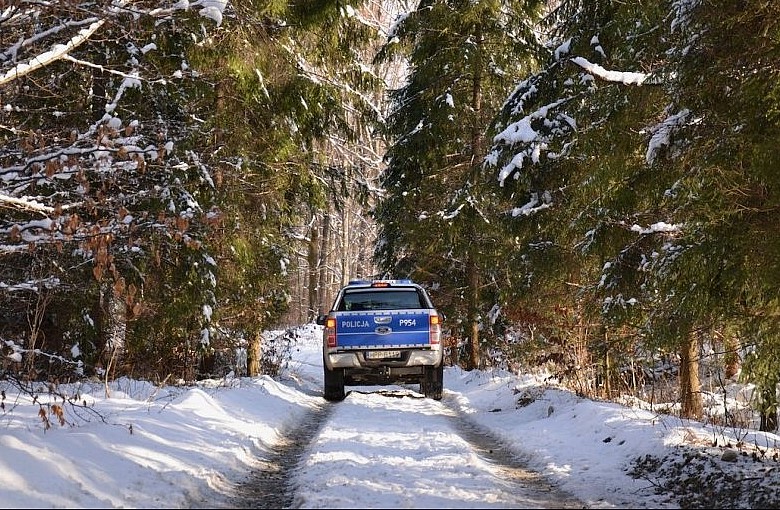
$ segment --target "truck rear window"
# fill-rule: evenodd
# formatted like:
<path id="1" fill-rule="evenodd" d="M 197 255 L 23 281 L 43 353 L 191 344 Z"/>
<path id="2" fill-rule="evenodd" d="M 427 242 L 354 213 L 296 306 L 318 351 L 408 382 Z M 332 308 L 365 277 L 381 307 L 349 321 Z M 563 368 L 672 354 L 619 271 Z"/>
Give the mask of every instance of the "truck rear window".
<path id="1" fill-rule="evenodd" d="M 379 291 L 368 289 L 364 290 L 348 291 L 344 294 L 337 311 L 385 310 L 410 309 L 427 308 L 417 291 L 413 289 L 385 290 Z"/>

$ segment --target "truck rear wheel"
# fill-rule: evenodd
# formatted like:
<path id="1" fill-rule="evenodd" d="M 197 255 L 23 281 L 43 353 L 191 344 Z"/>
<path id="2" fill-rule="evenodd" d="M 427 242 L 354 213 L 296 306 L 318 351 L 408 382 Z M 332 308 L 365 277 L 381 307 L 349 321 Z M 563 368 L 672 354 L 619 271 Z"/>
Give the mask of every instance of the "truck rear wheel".
<path id="1" fill-rule="evenodd" d="M 332 401 L 342 401 L 345 397 L 344 372 L 343 368 L 339 369 L 329 370 L 324 364 L 323 368 L 324 374 L 324 387 L 323 396 L 325 400 Z"/>
<path id="2" fill-rule="evenodd" d="M 426 398 L 430 398 L 436 400 L 441 400 L 443 393 L 443 364 L 438 366 L 428 366 L 424 367 L 424 371 L 423 380 L 420 386 L 420 391 L 424 394 Z"/>

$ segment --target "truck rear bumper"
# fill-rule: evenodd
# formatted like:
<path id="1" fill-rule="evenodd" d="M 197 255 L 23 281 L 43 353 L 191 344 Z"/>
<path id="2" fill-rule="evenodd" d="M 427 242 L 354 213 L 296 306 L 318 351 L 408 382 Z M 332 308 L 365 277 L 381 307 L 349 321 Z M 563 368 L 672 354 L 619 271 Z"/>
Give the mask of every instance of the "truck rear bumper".
<path id="1" fill-rule="evenodd" d="M 422 351 L 414 350 L 408 352 L 408 358 L 405 353 L 404 361 L 369 361 L 365 359 L 362 351 L 333 353 L 327 353 L 324 357 L 324 361 L 328 369 L 341 368 L 362 368 L 371 369 L 383 367 L 394 367 L 437 366 L 442 363 L 442 350 L 426 350 Z"/>

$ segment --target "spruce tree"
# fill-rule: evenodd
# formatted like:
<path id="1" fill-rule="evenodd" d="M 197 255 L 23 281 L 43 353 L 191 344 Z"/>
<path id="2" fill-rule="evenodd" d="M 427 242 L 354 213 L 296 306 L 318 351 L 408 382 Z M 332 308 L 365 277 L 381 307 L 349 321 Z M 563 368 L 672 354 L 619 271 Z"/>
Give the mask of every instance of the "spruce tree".
<path id="1" fill-rule="evenodd" d="M 659 168 L 674 175 L 674 186 L 669 189 L 669 206 L 682 226 L 681 235 L 662 251 L 652 269 L 664 299 L 654 322 L 659 325 L 685 323 L 692 329 L 715 334 L 737 328 L 743 339 L 743 353 L 747 353 L 743 376 L 758 385 L 763 425 L 776 428 L 777 401 L 775 395 L 780 359 L 778 345 L 777 297 L 780 244 L 774 232 L 778 219 L 780 179 L 777 171 L 778 107 L 780 103 L 778 20 L 780 6 L 770 2 L 704 1 L 692 4 L 675 3 L 672 17 L 674 49 L 671 60 L 674 73 L 668 73 L 669 109 L 678 119 L 663 146 L 658 146 Z"/>
<path id="2" fill-rule="evenodd" d="M 602 392 L 609 394 L 616 367 L 631 362 L 636 353 L 643 298 L 641 261 L 654 239 L 639 237 L 632 227 L 654 223 L 658 178 L 648 173 L 644 159 L 642 128 L 656 115 L 664 95 L 649 73 L 656 59 L 662 13 L 659 5 L 604 1 L 584 2 L 562 1 L 545 18 L 549 57 L 539 72 L 520 82 L 497 118 L 495 144 L 488 160 L 493 165 L 506 194 L 516 202 L 515 215 L 505 224 L 518 242 L 512 261 L 520 283 L 512 299 L 518 315 L 529 322 L 542 351 L 538 359 L 556 359 L 565 376 L 575 377 L 583 389 L 593 390 L 593 381 L 603 380 Z"/>
<path id="3" fill-rule="evenodd" d="M 501 245 L 506 241 L 497 234 L 495 218 L 501 213 L 501 203 L 493 185 L 494 177 L 483 171 L 482 161 L 490 141 L 487 137 L 487 126 L 501 105 L 515 74 L 534 66 L 537 44 L 532 28 L 540 9 L 540 2 L 498 2 L 432 1 L 422 2 L 398 24 L 380 59 L 399 51 L 409 59 L 408 83 L 391 93 L 393 109 L 388 120 L 390 143 L 386 156 L 387 167 L 382 177 L 385 195 L 376 211 L 381 236 L 376 254 L 381 267 L 389 274 L 401 277 L 411 277 L 431 287 L 437 303 L 451 319 L 452 336 L 466 339 L 466 367 L 480 367 L 481 344 L 480 332 L 490 327 L 489 311 L 496 303 L 497 290 L 504 279 Z"/>
<path id="4" fill-rule="evenodd" d="M 252 2 L 236 2 L 236 18 L 227 20 L 230 30 L 220 34 L 220 40 L 194 52 L 199 69 L 215 84 L 203 105 L 212 111 L 203 115 L 210 119 L 202 142 L 214 155 L 208 160 L 218 171 L 219 212 L 211 242 L 219 266 L 216 317 L 221 329 L 220 342 L 212 348 L 235 347 L 236 340 L 249 349 L 249 375 L 257 375 L 261 351 L 272 352 L 274 345 L 260 345 L 262 331 L 275 325 L 290 305 L 289 283 L 298 269 L 294 264 L 299 241 L 296 227 L 309 221 L 309 213 L 326 208 L 326 197 L 337 196 L 340 203 L 348 178 L 347 172 L 335 172 L 322 148 L 330 136 L 353 141 L 357 138 L 351 111 L 370 116 L 373 110 L 360 93 L 377 85 L 377 80 L 359 64 L 354 52 L 375 34 L 354 12 L 358 3 L 327 2 L 257 5 Z"/>

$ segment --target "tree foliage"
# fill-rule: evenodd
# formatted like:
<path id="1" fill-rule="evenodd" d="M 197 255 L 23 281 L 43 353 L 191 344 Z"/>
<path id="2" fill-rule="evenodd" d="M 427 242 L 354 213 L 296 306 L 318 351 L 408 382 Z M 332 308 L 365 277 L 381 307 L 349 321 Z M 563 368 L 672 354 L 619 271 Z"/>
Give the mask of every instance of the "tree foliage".
<path id="1" fill-rule="evenodd" d="M 348 4 L 325 2 L 319 7 L 247 1 L 192 7 L 179 2 L 169 7 L 123 2 L 44 4 L 21 2 L 2 11 L 2 86 L 2 186 L 0 204 L 9 214 L 3 216 L 3 304 L 10 311 L 0 319 L 0 332 L 13 356 L 33 367 L 36 349 L 44 347 L 93 371 L 123 362 L 123 371 L 161 379 L 171 374 L 187 379 L 211 373 L 214 350 L 239 348 L 277 320 L 288 306 L 288 273 L 295 237 L 289 234 L 309 206 L 320 202 L 324 187 L 314 146 L 329 132 L 356 139 L 347 103 L 368 112 L 374 110 L 360 96 L 361 85 L 375 83 L 344 50 L 369 33 Z"/>
<path id="2" fill-rule="evenodd" d="M 673 358 L 687 380 L 679 389 L 686 414 L 698 414 L 697 364 L 707 351 L 743 359 L 742 377 L 758 384 L 765 427 L 777 425 L 779 241 L 773 230 L 778 222 L 779 6 L 767 1 L 654 0 L 644 1 L 424 0 L 401 14 L 384 41 L 377 40 L 385 3 L 238 0 L 227 5 L 115 1 L 88 2 L 10 2 L 0 9 L 0 335 L 6 369 L 33 379 L 112 370 L 158 378 L 214 375 L 219 352 L 249 347 L 253 357 L 261 356 L 262 332 L 282 321 L 288 308 L 305 309 L 306 320 L 328 304 L 329 292 L 353 276 L 372 276 L 375 263 L 385 276 L 410 277 L 427 285 L 472 368 L 488 362 L 551 368 L 583 389 L 611 397 L 637 384 L 636 362 L 659 366 Z M 377 236 L 371 261 L 365 247 Z M 52 358 L 61 363 L 62 375 L 51 369 Z"/>
<path id="3" fill-rule="evenodd" d="M 773 316 L 771 300 L 749 300 L 767 279 L 756 279 L 755 256 L 767 267 L 773 267 L 773 244 L 749 218 L 773 214 L 772 177 L 759 169 L 775 158 L 762 150 L 760 140 L 773 138 L 763 113 L 775 109 L 774 66 L 767 64 L 775 51 L 772 8 L 762 2 L 714 10 L 709 2 L 561 2 L 547 19 L 552 22 L 551 61 L 541 72 L 529 78 L 511 95 L 495 127 L 499 133 L 491 160 L 504 184 L 526 201 L 516 228 L 523 247 L 522 268 L 547 289 L 557 281 L 558 297 L 537 308 L 553 313 L 559 305 L 585 311 L 586 324 L 599 323 L 601 333 L 592 337 L 589 352 L 601 356 L 600 371 L 610 370 L 606 353 L 624 353 L 624 365 L 641 351 L 661 354 L 672 351 L 690 359 L 689 343 L 716 345 L 723 331 L 754 320 L 757 315 Z M 698 388 L 682 388 L 683 393 L 698 394 Z M 626 336 L 635 339 L 626 346 L 619 343 Z M 569 283 L 580 292 L 566 292 Z M 745 37 L 732 38 L 735 30 Z"/>
<path id="4" fill-rule="evenodd" d="M 213 304 L 212 268 L 204 243 L 213 190 L 210 172 L 188 142 L 199 127 L 192 105 L 199 91 L 185 53 L 190 41 L 204 40 L 204 31 L 216 24 L 196 12 L 187 15 L 120 2 L 42 4 L 24 1 L 5 8 L 0 19 L 2 52 L 2 113 L 0 118 L 2 190 L 2 258 L 9 263 L 2 295 L 3 307 L 13 311 L 2 320 L 2 334 L 30 357 L 43 345 L 61 355 L 102 354 L 108 342 L 122 343 L 122 336 L 99 329 L 109 312 L 109 302 L 121 303 L 122 320 L 143 322 L 156 315 L 155 310 L 175 294 L 178 304 L 172 316 L 188 336 L 197 335 L 207 321 L 200 309 Z M 186 275 L 188 293 L 172 288 L 162 279 L 184 280 Z M 73 327 L 76 331 L 97 328 L 93 337 L 66 338 Z M 55 309 L 40 310 L 41 294 L 51 294 Z M 25 338 L 33 309 L 40 326 Z M 149 295 L 146 288 L 159 286 L 161 293 Z M 91 366 L 101 363 L 93 356 Z"/>
<path id="5" fill-rule="evenodd" d="M 485 155 L 487 125 L 499 107 L 512 80 L 513 72 L 533 67 L 537 41 L 531 29 L 539 6 L 534 2 L 469 2 L 431 1 L 422 3 L 399 23 L 379 58 L 386 58 L 397 51 L 404 52 L 409 62 L 408 82 L 401 88 L 391 92 L 392 109 L 387 127 L 390 138 L 382 180 L 385 195 L 376 210 L 380 227 L 377 256 L 384 271 L 391 275 L 411 277 L 430 286 L 439 305 L 452 320 L 453 336 L 469 339 L 467 364 L 479 366 L 480 343 L 479 328 L 489 328 L 489 312 L 498 289 L 503 283 L 501 250 L 508 247 L 498 230 L 501 207 L 491 176 L 482 171 L 481 162 Z"/>

